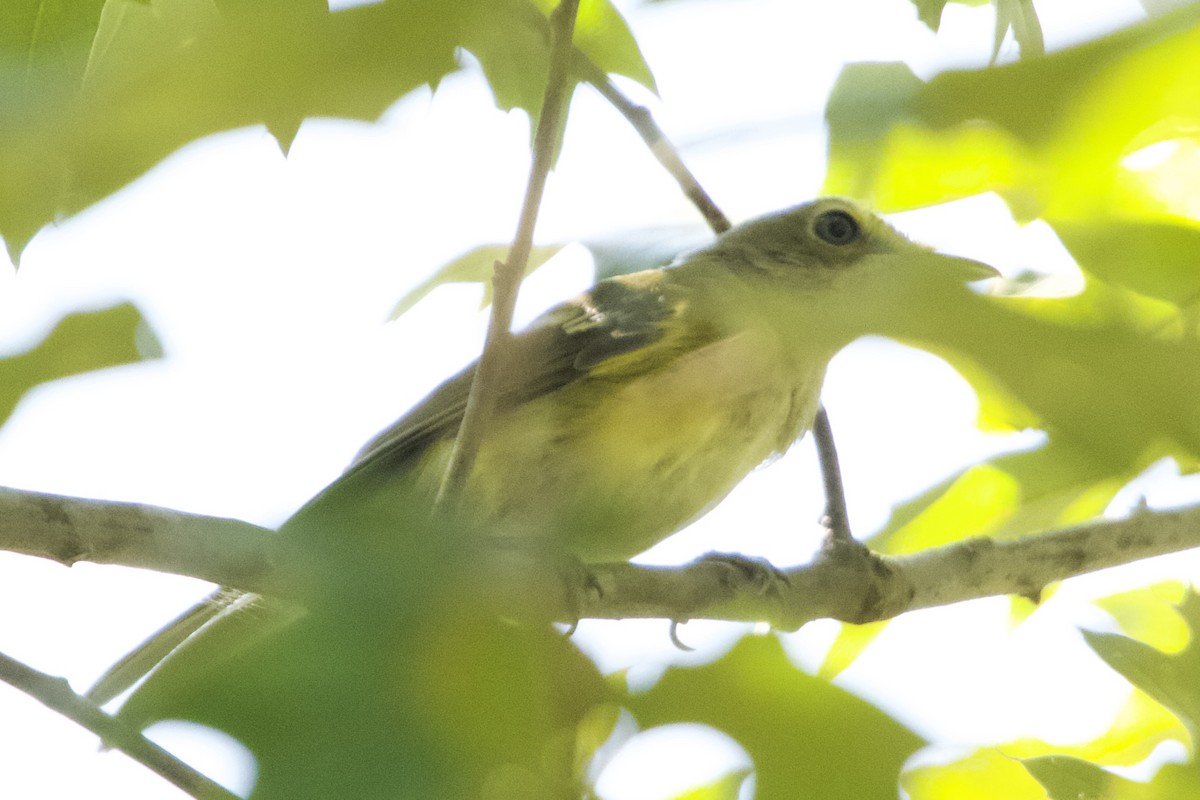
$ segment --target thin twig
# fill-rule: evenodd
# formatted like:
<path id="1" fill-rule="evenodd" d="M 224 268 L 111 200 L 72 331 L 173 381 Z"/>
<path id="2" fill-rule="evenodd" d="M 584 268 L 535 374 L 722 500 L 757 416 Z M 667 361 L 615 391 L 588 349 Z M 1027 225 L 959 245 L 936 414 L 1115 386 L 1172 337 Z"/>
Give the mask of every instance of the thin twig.
<path id="1" fill-rule="evenodd" d="M 655 121 L 649 109 L 634 102 L 623 94 L 606 74 L 581 52 L 576 51 L 576 67 L 581 70 L 585 78 L 632 126 L 641 137 L 657 160 L 678 183 L 684 193 L 700 212 L 712 230 L 718 235 L 730 229 L 731 223 L 683 162 L 678 151 Z"/>
<path id="2" fill-rule="evenodd" d="M 817 449 L 819 462 L 824 484 L 826 504 L 822 522 L 828 532 L 828 543 L 833 544 L 849 544 L 854 542 L 850 528 L 847 507 L 837 451 L 831 428 L 826 411 L 821 404 L 814 419 L 812 431 Z"/>
<path id="3" fill-rule="evenodd" d="M 197 771 L 119 720 L 105 713 L 97 706 L 72 691 L 66 680 L 42 673 L 0 652 L 0 680 L 4 681 L 98 736 L 104 744 L 119 750 L 198 800 L 238 800 L 237 796 Z"/>
<path id="4" fill-rule="evenodd" d="M 552 41 L 547 84 L 534 142 L 531 171 L 518 226 L 507 262 L 496 262 L 493 279 L 494 297 L 486 341 L 472 384 L 462 421 L 439 492 L 438 502 L 443 505 L 448 498 L 459 496 L 473 465 L 489 420 L 496 406 L 499 378 L 505 366 L 517 293 L 527 265 L 538 213 L 559 137 L 568 85 L 572 39 L 579 0 L 562 0 L 551 16 Z"/>

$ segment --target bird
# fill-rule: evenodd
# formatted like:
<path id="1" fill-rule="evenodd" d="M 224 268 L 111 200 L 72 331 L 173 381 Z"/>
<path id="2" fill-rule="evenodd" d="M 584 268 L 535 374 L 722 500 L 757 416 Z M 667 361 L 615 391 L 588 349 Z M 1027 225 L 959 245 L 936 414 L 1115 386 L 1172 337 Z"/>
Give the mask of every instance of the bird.
<path id="1" fill-rule="evenodd" d="M 463 490 L 471 518 L 489 534 L 547 540 L 586 562 L 628 560 L 695 520 L 720 502 L 750 471 L 782 454 L 812 427 L 827 364 L 842 347 L 875 328 L 921 285 L 960 284 L 996 275 L 991 266 L 938 253 L 905 237 L 877 215 L 845 198 L 823 198 L 747 221 L 665 267 L 611 277 L 546 312 L 512 338 L 497 391 L 497 408 L 483 432 L 480 448 Z M 385 485 L 391 476 L 407 475 L 432 498 L 443 478 L 477 367 L 474 363 L 445 382 L 361 449 L 346 474 Z"/>

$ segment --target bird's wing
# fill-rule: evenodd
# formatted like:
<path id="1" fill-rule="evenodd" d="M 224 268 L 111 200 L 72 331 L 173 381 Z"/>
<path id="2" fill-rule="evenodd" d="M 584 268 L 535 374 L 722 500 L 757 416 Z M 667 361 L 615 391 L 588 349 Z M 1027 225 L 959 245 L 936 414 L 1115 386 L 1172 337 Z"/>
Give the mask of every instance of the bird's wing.
<path id="1" fill-rule="evenodd" d="M 713 340 L 716 335 L 710 327 L 683 323 L 688 309 L 687 291 L 675 281 L 664 281 L 665 270 L 654 270 L 603 280 L 587 292 L 542 314 L 529 328 L 514 337 L 499 391 L 498 406 L 501 412 L 560 389 L 588 375 L 622 376 L 654 370 L 681 354 Z M 421 454 L 432 442 L 455 435 L 461 421 L 476 367 L 475 363 L 438 387 L 423 402 L 365 446 L 349 467 L 352 472 L 386 465 L 391 468 Z"/>

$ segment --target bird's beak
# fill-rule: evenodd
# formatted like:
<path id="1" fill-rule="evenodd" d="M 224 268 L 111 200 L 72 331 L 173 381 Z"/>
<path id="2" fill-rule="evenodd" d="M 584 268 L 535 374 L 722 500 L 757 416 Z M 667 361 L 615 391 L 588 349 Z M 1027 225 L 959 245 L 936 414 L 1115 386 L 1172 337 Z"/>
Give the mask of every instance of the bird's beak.
<path id="1" fill-rule="evenodd" d="M 940 268 L 946 271 L 948 277 L 961 278 L 962 282 L 969 283 L 986 279 L 1000 277 L 1001 273 L 993 267 L 985 263 L 965 258 L 935 253 L 934 256 L 938 259 Z"/>

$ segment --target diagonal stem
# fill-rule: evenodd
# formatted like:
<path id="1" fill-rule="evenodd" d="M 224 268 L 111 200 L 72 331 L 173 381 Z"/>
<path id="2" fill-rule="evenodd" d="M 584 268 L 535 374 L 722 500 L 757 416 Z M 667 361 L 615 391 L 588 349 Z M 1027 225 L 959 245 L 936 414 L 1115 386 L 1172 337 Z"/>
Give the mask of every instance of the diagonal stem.
<path id="1" fill-rule="evenodd" d="M 53 677 L 32 668 L 0 652 L 0 680 L 11 685 L 98 736 L 104 744 L 116 748 L 198 800 L 239 800 L 238 797 L 144 737 L 141 733 L 101 710 L 98 706 L 73 692 L 64 679 Z"/>
<path id="2" fill-rule="evenodd" d="M 828 542 L 834 544 L 841 543 L 845 544 L 854 542 L 850 529 L 846 502 L 837 451 L 827 413 L 822 404 L 818 409 L 813 424 L 813 434 L 818 454 L 819 463 L 823 479 L 826 502 L 822 523 L 828 532 Z"/>
<path id="3" fill-rule="evenodd" d="M 551 16 L 552 43 L 546 90 L 535 136 L 530 176 L 517 230 L 507 261 L 496 263 L 493 279 L 494 294 L 487 338 L 471 387 L 462 421 L 438 495 L 438 504 L 442 505 L 460 495 L 472 468 L 489 420 L 496 406 L 500 376 L 503 372 L 511 335 L 511 326 L 518 289 L 527 265 L 537 218 L 563 121 L 568 85 L 573 35 L 579 0 L 562 0 Z"/>
<path id="4" fill-rule="evenodd" d="M 604 73 L 588 58 L 577 50 L 576 55 L 577 68 L 581 69 L 585 78 L 633 127 L 665 170 L 675 179 L 684 193 L 700 212 L 714 233 L 721 234 L 731 227 L 729 220 L 699 183 L 683 161 L 677 149 L 658 125 L 649 109 L 634 102 L 619 90 L 608 75 Z"/>

